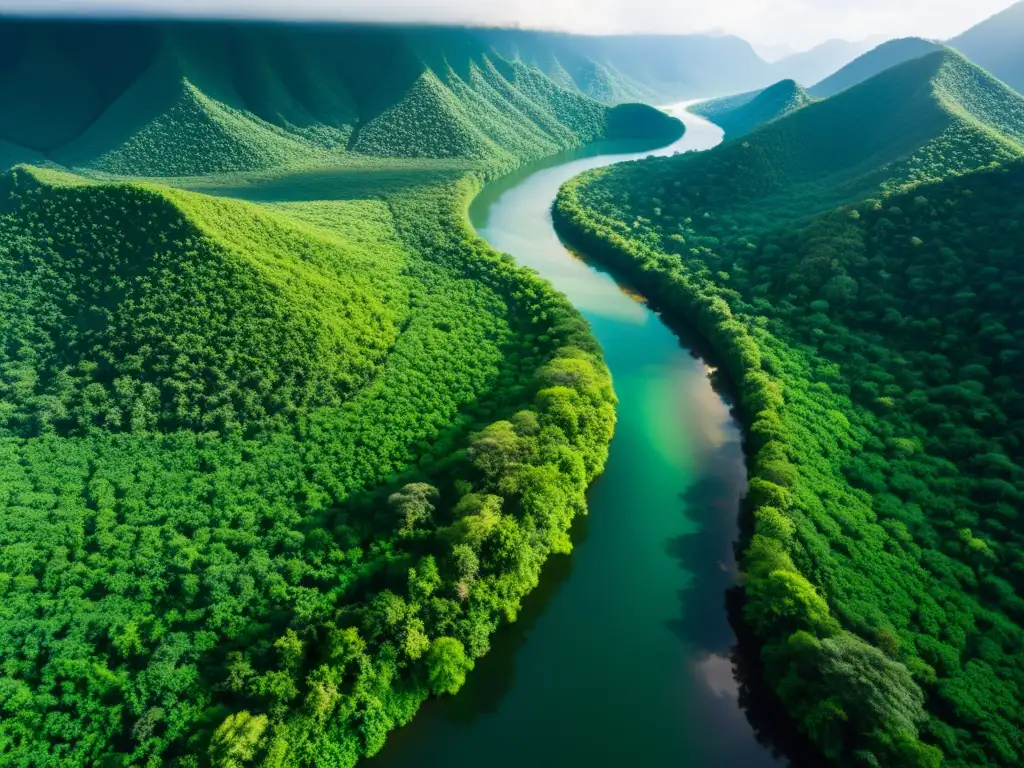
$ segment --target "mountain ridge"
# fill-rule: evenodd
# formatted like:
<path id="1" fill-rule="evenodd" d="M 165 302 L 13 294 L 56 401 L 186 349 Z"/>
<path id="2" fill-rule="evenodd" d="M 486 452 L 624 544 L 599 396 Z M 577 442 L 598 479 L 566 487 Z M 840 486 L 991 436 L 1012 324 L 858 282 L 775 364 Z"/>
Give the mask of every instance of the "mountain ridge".
<path id="1" fill-rule="evenodd" d="M 0 60 L 0 115 L 5 108 L 11 119 L 0 121 L 0 139 L 29 151 L 4 150 L 3 157 L 45 154 L 58 164 L 83 171 L 136 176 L 180 176 L 329 163 L 351 154 L 399 157 L 407 156 L 485 160 L 504 168 L 614 135 L 627 124 L 610 106 L 563 87 L 524 62 L 503 59 L 476 34 L 465 30 L 335 25 L 327 28 L 226 23 L 192 24 L 181 22 L 96 25 L 69 39 L 66 27 L 53 23 L 0 23 L 0 37 L 19 40 Z M 628 137 L 670 141 L 682 133 L 681 124 L 649 108 L 632 111 Z M 25 84 L 23 75 L 49 51 L 61 50 L 34 83 Z M 35 93 L 49 111 L 22 109 Z M 115 49 L 90 63 L 100 47 Z M 65 100 L 60 94 L 69 89 L 80 96 Z"/>

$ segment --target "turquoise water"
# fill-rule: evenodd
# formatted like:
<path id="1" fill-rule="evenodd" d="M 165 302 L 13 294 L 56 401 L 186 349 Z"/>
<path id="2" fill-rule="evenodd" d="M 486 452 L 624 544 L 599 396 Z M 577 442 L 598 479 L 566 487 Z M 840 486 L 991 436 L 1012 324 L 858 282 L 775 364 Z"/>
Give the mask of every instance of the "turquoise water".
<path id="1" fill-rule="evenodd" d="M 478 663 L 465 688 L 456 697 L 428 703 L 410 725 L 392 734 L 386 748 L 370 765 L 467 767 L 627 766 L 760 767 L 780 764 L 757 741 L 741 708 L 730 653 L 736 640 L 726 618 L 725 592 L 736 580 L 732 548 L 746 475 L 739 427 L 709 379 L 709 369 L 642 301 L 605 274 L 570 254 L 554 232 L 549 209 L 560 185 L 581 171 L 640 155 L 589 155 L 563 156 L 502 179 L 484 189 L 471 208 L 471 220 L 481 236 L 552 281 L 584 313 L 603 346 L 621 404 L 607 470 L 590 491 L 590 515 L 575 526 L 573 555 L 551 558 L 537 591 L 529 598 L 519 622 L 500 631 L 489 654 Z M 707 149 L 721 142 L 721 130 L 697 117 L 681 114 L 688 126 L 686 137 L 656 154 Z"/>

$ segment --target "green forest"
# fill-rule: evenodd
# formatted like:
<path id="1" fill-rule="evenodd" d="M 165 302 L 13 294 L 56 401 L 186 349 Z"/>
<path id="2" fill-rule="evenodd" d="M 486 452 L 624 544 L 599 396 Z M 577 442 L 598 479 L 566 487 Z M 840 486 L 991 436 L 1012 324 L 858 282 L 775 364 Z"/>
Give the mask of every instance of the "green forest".
<path id="1" fill-rule="evenodd" d="M 569 525 L 586 510 L 585 490 L 604 465 L 616 418 L 610 377 L 590 328 L 563 296 L 474 235 L 465 217 L 468 203 L 486 180 L 536 158 L 602 139 L 667 143 L 682 134 L 682 123 L 644 105 L 609 107 L 552 81 L 534 66 L 502 59 L 464 32 L 376 29 L 211 25 L 98 25 L 90 37 L 70 25 L 25 23 L 3 55 L 5 94 L 0 106 L 0 306 L 0 475 L 0 764 L 27 766 L 347 766 L 380 750 L 390 729 L 409 721 L 424 699 L 457 692 L 498 626 L 513 621 L 549 554 L 570 551 Z"/>
<path id="2" fill-rule="evenodd" d="M 561 188 L 553 220 L 565 239 L 709 342 L 739 395 L 750 485 L 741 512 L 742 621 L 757 640 L 767 688 L 816 751 L 837 766 L 981 768 L 1024 764 L 1024 100 L 1017 43 L 1021 4 L 950 42 L 892 40 L 810 87 L 820 52 L 770 64 L 734 35 L 598 35 L 390 24 L 0 18 L 0 767 L 349 768 L 377 754 L 429 699 L 454 695 L 525 609 L 550 557 L 571 552 L 615 430 L 617 401 L 604 353 L 585 317 L 538 273 L 499 253 L 472 230 L 470 201 L 499 176 L 545 170 L 602 152 L 665 154 L 588 172 Z M 691 107 L 727 134 L 721 147 L 670 156 L 686 133 L 681 121 L 649 105 L 734 93 Z M 674 576 L 701 578 L 685 561 L 686 537 L 665 546 Z"/>
<path id="3" fill-rule="evenodd" d="M 766 679 L 799 727 L 834 764 L 857 766 L 1017 766 L 1024 760 L 1024 535 L 1019 518 L 1024 489 L 1024 396 L 1021 391 L 1024 332 L 1021 309 L 1024 202 L 1024 99 L 951 50 L 913 60 L 701 155 L 651 159 L 590 172 L 564 186 L 556 204 L 556 225 L 581 251 L 613 268 L 680 322 L 695 325 L 711 342 L 740 395 L 752 473 L 746 503 L 752 527 L 741 543 L 746 622 L 761 640 Z"/>

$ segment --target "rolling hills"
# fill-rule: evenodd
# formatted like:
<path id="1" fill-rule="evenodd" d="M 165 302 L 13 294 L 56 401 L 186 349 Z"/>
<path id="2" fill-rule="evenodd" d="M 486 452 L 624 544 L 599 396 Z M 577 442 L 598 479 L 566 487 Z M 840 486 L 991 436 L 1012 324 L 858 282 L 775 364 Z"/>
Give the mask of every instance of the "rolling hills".
<path id="1" fill-rule="evenodd" d="M 676 321 L 696 326 L 716 349 L 723 368 L 741 391 L 741 410 L 750 434 L 750 528 L 744 539 L 745 621 L 761 641 L 766 678 L 786 711 L 833 765 L 1015 766 L 1024 756 L 1022 565 L 1024 537 L 1017 510 L 1024 491 L 1024 406 L 1020 393 L 1023 320 L 1016 297 L 1021 280 L 1021 202 L 1024 191 L 1024 98 L 949 48 L 904 63 L 702 155 L 652 159 L 584 174 L 562 188 L 555 210 L 556 225 L 576 247 L 620 273 Z"/>
<path id="2" fill-rule="evenodd" d="M 984 21 L 948 42 L 950 46 L 962 53 L 1020 92 L 1024 94 L 1024 52 L 1020 43 L 1024 35 L 1024 2 L 1019 2 L 1004 11 Z"/>
<path id="3" fill-rule="evenodd" d="M 898 64 L 933 53 L 940 48 L 939 44 L 919 38 L 903 38 L 888 41 L 865 53 L 824 79 L 807 89 L 812 96 L 823 98 L 829 97 L 865 81 Z"/>
<path id="4" fill-rule="evenodd" d="M 118 175 L 170 177 L 334 164 L 350 156 L 461 158 L 506 168 L 600 138 L 611 138 L 628 123 L 627 137 L 644 138 L 644 118 L 658 139 L 680 134 L 681 126 L 651 109 L 645 117 L 634 108 L 628 121 L 615 117 L 608 131 L 610 109 L 575 90 L 561 87 L 535 67 L 501 58 L 471 30 L 335 26 L 115 22 L 76 27 L 73 23 L 8 21 L 0 31 L 11 43 L 0 63 L 0 140 L 25 150 L 3 152 L 15 161 L 41 154 L 58 165 L 82 171 Z"/>
<path id="5" fill-rule="evenodd" d="M 812 99 L 802 87 L 792 80 L 784 80 L 766 89 L 702 102 L 690 107 L 690 111 L 704 117 L 718 125 L 723 129 L 727 138 L 736 138 L 752 131 L 758 127 L 798 110 L 811 103 Z"/>

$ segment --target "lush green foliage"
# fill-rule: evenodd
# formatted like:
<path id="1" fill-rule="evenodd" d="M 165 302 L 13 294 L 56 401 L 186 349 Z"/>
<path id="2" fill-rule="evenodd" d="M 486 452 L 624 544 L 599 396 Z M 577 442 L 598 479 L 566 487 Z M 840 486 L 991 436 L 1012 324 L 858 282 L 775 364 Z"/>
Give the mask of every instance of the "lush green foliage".
<path id="1" fill-rule="evenodd" d="M 682 131 L 680 122 L 639 104 L 612 109 L 554 83 L 535 68 L 491 55 L 468 31 L 166 24 L 100 25 L 71 37 L 61 25 L 4 24 L 4 71 L 38 75 L 37 110 L 21 110 L 31 93 L 4 80 L 2 161 L 64 162 L 91 176 L 18 167 L 0 181 L 0 455 L 0 763 L 14 765 L 345 766 L 380 749 L 389 730 L 409 720 L 424 698 L 456 692 L 500 623 L 512 621 L 550 552 L 568 552 L 570 521 L 586 509 L 584 491 L 603 466 L 615 418 L 610 378 L 584 320 L 545 281 L 491 251 L 466 225 L 466 205 L 484 180 L 529 160 L 605 137 L 671 141 Z M 173 177 L 174 187 L 118 181 L 124 176 Z"/>
<path id="2" fill-rule="evenodd" d="M 1024 35 L 1024 2 L 1018 2 L 1002 12 L 984 21 L 950 41 L 949 45 L 956 49 L 1020 92 L 1024 94 L 1024 52 L 1020 43 Z"/>
<path id="3" fill-rule="evenodd" d="M 414 29 L 336 25 L 330 27 L 178 23 L 96 24 L 82 29 L 55 22 L 8 22 L 0 24 L 0 43 L 9 43 L 0 62 L 0 149 L 1 167 L 45 158 L 80 172 L 122 176 L 175 177 L 317 166 L 330 167 L 355 156 L 458 158 L 484 161 L 492 172 L 613 135 L 620 120 L 609 109 L 571 86 L 559 85 L 535 66 L 502 58 L 479 32 L 455 29 Z M 638 126 L 646 120 L 659 139 L 666 130 L 679 130 L 679 125 L 648 107 L 635 107 Z"/>
<path id="4" fill-rule="evenodd" d="M 435 170 L 431 184 L 394 185 L 385 201 L 278 198 L 264 207 L 153 186 L 90 183 L 52 173 L 16 171 L 4 180 L 0 236 L 0 295 L 11 323 L 4 327 L 3 450 L 0 643 L 5 663 L 0 695 L 3 761 L 21 764 L 347 764 L 380 748 L 389 729 L 408 720 L 427 694 L 454 692 L 500 622 L 512 620 L 548 553 L 568 551 L 568 524 L 585 508 L 584 489 L 602 467 L 614 418 L 610 381 L 588 329 L 562 297 L 467 233 L 463 206 L 480 181 L 456 168 Z"/>
<path id="5" fill-rule="evenodd" d="M 808 89 L 810 95 L 821 98 L 829 97 L 863 82 L 903 62 L 931 54 L 940 48 L 938 44 L 920 38 L 912 37 L 888 41 L 865 53 Z"/>
<path id="6" fill-rule="evenodd" d="M 750 132 L 760 126 L 782 117 L 811 103 L 811 99 L 805 90 L 793 80 L 784 80 L 766 89 L 702 102 L 689 108 L 691 112 L 702 116 L 720 126 L 724 130 L 726 138 L 735 138 Z"/>
<path id="7" fill-rule="evenodd" d="M 1019 127 L 1020 98 L 947 53 L 908 64 L 702 156 L 650 160 L 585 175 L 562 189 L 555 220 L 583 251 L 610 263 L 662 306 L 703 330 L 739 387 L 750 440 L 752 533 L 745 543 L 746 619 L 763 641 L 767 678 L 802 729 L 838 764 L 882 766 L 1015 766 L 1024 758 L 1024 532 L 1019 517 L 1024 481 L 1023 320 L 1020 303 L 1024 174 Z M 916 101 L 915 113 L 925 127 L 910 147 L 902 135 L 873 156 L 886 167 L 867 174 L 853 131 L 867 132 L 899 102 L 887 98 L 911 80 L 935 102 Z M 862 181 L 833 190 L 850 195 L 845 206 L 827 211 L 831 201 L 801 195 L 814 181 L 811 160 L 819 164 L 818 179 L 852 178 L 840 162 L 853 164 Z M 827 143 L 803 132 L 827 127 L 827 118 L 852 149 L 840 159 L 827 158 Z M 790 207 L 798 195 L 808 203 L 803 217 Z M 983 168 L 1009 156 L 1009 165 Z M 902 159 L 927 156 L 927 165 Z M 886 128 L 905 124 L 897 114 Z M 867 195 L 866 178 L 878 180 Z"/>

